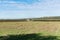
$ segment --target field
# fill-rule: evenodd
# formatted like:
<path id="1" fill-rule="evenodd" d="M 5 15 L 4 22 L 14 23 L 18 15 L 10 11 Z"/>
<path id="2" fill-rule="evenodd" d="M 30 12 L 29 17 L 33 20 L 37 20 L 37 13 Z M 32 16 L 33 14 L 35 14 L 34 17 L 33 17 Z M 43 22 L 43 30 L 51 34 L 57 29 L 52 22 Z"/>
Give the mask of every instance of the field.
<path id="1" fill-rule="evenodd" d="M 8 36 L 8 35 L 23 35 L 24 34 L 25 35 L 25 34 L 31 34 L 31 35 L 34 34 L 35 35 L 35 34 L 39 34 L 40 36 L 60 36 L 60 21 L 24 21 L 24 22 L 21 22 L 21 21 L 20 22 L 17 22 L 17 21 L 16 22 L 14 21 L 14 22 L 11 22 L 11 21 L 10 22 L 0 22 L 0 36 Z M 40 34 L 41 34 L 41 35 Z M 24 40 L 25 40 L 25 39 Z"/>

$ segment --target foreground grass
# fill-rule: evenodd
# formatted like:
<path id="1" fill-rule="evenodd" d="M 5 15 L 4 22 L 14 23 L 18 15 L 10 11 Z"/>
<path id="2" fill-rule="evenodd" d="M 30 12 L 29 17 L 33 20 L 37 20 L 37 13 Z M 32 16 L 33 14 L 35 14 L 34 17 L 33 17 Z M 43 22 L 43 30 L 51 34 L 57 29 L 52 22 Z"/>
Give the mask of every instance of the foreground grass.
<path id="1" fill-rule="evenodd" d="M 20 35 L 8 35 L 8 36 L 0 36 L 0 40 L 60 40 L 59 38 L 60 38 L 60 36 L 41 36 L 41 34 L 23 34 L 22 35 L 20 34 Z M 59 38 L 58 37 L 59 37 Z"/>
<path id="2" fill-rule="evenodd" d="M 28 22 L 0 22 L 0 36 L 9 35 L 13 34 L 11 35 L 18 34 L 25 34 L 38 33 L 42 33 L 43 35 L 47 35 L 60 36 L 60 22 L 58 21 L 54 22 L 56 21 L 53 22 L 49 21 L 51 22 L 47 21 L 46 22 L 40 21 L 38 21 L 34 22 L 36 21 L 32 22 L 34 21 L 30 21 Z"/>

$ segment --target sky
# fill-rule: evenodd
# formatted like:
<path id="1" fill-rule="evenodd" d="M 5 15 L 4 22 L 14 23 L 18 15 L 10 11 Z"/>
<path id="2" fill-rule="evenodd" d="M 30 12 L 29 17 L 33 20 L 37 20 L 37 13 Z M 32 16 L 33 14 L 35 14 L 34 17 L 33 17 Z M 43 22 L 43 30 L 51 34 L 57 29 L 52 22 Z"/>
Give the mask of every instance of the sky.
<path id="1" fill-rule="evenodd" d="M 60 0 L 0 0 L 0 19 L 14 19 L 27 18 L 35 18 L 39 17 L 40 19 L 40 17 L 53 16 L 60 16 Z"/>

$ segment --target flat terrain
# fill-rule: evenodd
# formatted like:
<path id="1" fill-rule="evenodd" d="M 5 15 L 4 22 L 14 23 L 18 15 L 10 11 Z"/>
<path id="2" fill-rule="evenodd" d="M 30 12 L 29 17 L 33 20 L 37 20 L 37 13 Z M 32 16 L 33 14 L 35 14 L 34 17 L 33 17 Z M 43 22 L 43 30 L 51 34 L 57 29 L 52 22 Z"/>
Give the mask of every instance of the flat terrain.
<path id="1" fill-rule="evenodd" d="M 45 35 L 48 36 L 46 35 L 56 36 L 60 36 L 60 22 L 58 21 L 30 21 L 26 22 L 28 21 L 24 22 L 13 22 L 9 21 L 11 22 L 0 22 L 0 36 L 12 35 L 11 34 L 13 35 L 18 34 L 27 34 L 38 33 L 42 33 L 40 34 Z"/>

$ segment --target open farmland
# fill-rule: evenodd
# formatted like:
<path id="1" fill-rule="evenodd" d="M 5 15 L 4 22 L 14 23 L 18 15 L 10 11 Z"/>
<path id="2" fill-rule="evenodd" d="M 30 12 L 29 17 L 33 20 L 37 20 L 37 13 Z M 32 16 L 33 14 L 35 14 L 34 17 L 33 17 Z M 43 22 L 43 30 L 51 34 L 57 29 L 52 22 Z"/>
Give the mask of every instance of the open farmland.
<path id="1" fill-rule="evenodd" d="M 60 22 L 58 21 L 55 22 L 54 20 L 54 22 L 48 21 L 43 22 L 45 21 L 32 21 L 26 22 L 28 21 L 24 22 L 13 22 L 9 21 L 11 22 L 0 22 L 0 35 L 5 35 L 14 34 L 12 35 L 17 34 L 25 34 L 38 33 L 42 33 L 43 35 L 47 35 L 60 36 Z"/>

